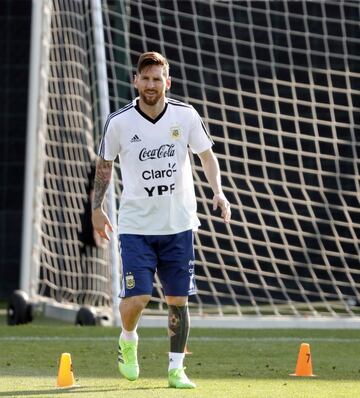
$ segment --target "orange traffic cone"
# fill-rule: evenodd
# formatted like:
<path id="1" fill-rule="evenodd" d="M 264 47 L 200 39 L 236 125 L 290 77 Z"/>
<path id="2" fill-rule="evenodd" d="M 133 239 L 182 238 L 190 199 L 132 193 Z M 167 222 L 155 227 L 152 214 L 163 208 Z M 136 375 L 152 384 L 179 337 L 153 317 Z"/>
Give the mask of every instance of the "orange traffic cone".
<path id="1" fill-rule="evenodd" d="M 186 344 L 184 351 L 185 355 L 191 355 L 194 354 L 190 351 L 189 350 L 187 345 Z"/>
<path id="2" fill-rule="evenodd" d="M 57 380 L 57 387 L 73 387 L 75 383 L 72 364 L 71 355 L 68 353 L 62 353 L 61 355 L 58 373 Z"/>
<path id="3" fill-rule="evenodd" d="M 300 347 L 295 372 L 294 374 L 290 374 L 290 376 L 294 376 L 311 377 L 315 376 L 313 373 L 311 356 L 310 349 L 310 345 L 306 343 L 302 343 Z"/>

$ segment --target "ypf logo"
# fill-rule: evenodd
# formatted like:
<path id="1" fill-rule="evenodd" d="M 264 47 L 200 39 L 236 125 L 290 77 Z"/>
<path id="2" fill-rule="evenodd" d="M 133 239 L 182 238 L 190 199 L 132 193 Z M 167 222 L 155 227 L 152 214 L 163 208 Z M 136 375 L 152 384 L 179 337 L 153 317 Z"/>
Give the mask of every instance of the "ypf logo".
<path id="1" fill-rule="evenodd" d="M 144 187 L 144 188 L 150 198 L 154 196 L 154 193 L 158 195 L 156 196 L 161 196 L 165 194 L 172 194 L 175 189 L 175 183 L 173 183 L 169 185 L 160 185 L 148 187 Z"/>

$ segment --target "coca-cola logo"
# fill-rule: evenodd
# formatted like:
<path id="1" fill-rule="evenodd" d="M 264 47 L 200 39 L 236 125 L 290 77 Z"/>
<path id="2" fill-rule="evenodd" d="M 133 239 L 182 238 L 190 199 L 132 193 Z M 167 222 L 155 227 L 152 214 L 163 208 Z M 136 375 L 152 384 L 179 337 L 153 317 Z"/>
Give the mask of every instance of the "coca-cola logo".
<path id="1" fill-rule="evenodd" d="M 175 145 L 173 144 L 165 144 L 158 147 L 160 148 L 150 149 L 144 148 L 140 151 L 139 156 L 139 160 L 141 161 L 145 161 L 151 159 L 157 159 L 171 157 L 175 156 Z"/>

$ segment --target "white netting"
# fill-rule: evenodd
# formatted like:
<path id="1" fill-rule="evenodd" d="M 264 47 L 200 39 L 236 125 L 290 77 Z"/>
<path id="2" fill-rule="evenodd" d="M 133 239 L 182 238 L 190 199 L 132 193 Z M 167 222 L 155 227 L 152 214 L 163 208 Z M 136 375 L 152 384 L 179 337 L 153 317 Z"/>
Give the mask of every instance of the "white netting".
<path id="1" fill-rule="evenodd" d="M 227 313 L 267 315 L 355 315 L 358 307 L 352 304 L 360 301 L 360 279 L 359 248 L 360 227 L 358 162 L 360 129 L 360 5 L 354 1 L 257 1 L 157 0 L 151 1 L 102 1 L 111 112 L 128 103 L 135 94 L 132 83 L 137 58 L 142 51 L 157 50 L 169 58 L 172 81 L 171 97 L 193 104 L 208 126 L 215 143 L 214 150 L 219 158 L 224 188 L 233 208 L 233 220 L 228 228 L 211 209 L 211 192 L 197 159 L 194 173 L 202 228 L 196 236 L 196 268 L 199 293 L 191 302 L 193 312 L 222 314 Z M 93 59 L 93 41 L 87 1 L 54 1 L 49 89 L 47 154 L 40 291 L 76 301 L 81 294 L 85 274 L 87 298 L 100 297 L 101 303 L 108 303 L 109 268 L 103 252 L 92 248 L 85 257 L 80 255 L 79 222 L 87 196 L 85 189 L 90 163 L 89 147 L 98 145 L 101 134 Z M 160 285 L 156 281 L 152 308 L 162 308 L 163 300 Z M 120 182 L 115 188 L 120 192 Z"/>
<path id="2" fill-rule="evenodd" d="M 226 193 L 233 205 L 233 221 L 228 229 L 211 210 L 211 191 L 197 162 L 195 176 L 202 228 L 196 237 L 198 296 L 192 305 L 201 312 L 234 312 L 240 314 L 353 314 L 357 309 L 348 305 L 359 299 L 359 203 L 358 154 L 359 118 L 355 109 L 360 103 L 360 51 L 359 6 L 357 2 L 305 1 L 159 1 L 125 1 L 104 3 L 104 14 L 112 111 L 126 104 L 135 93 L 131 84 L 137 58 L 142 51 L 158 50 L 170 59 L 172 82 L 171 97 L 193 104 L 209 126 L 223 173 L 223 182 Z M 158 297 L 162 291 L 157 283 Z"/>
<path id="3" fill-rule="evenodd" d="M 91 219 L 90 198 L 94 173 L 94 161 L 93 118 L 92 101 L 93 55 L 88 43 L 92 42 L 90 9 L 85 1 L 52 1 L 51 28 L 49 43 L 48 99 L 46 110 L 47 116 L 43 139 L 45 143 L 44 154 L 44 180 L 42 190 L 42 217 L 40 231 L 38 294 L 42 296 L 52 298 L 59 302 L 91 305 L 109 308 L 112 302 L 111 279 L 111 268 L 106 250 L 95 247 L 91 229 Z"/>

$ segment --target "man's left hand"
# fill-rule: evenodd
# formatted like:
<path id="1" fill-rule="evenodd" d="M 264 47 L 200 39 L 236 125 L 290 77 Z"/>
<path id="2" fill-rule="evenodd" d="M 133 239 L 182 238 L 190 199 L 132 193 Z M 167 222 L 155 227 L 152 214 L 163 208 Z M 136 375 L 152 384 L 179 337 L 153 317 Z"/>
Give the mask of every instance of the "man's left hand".
<path id="1" fill-rule="evenodd" d="M 231 218 L 231 213 L 230 204 L 223 193 L 219 193 L 221 194 L 215 194 L 213 198 L 213 208 L 214 212 L 219 206 L 221 210 L 221 216 L 223 219 L 225 223 L 230 223 L 229 222 Z"/>

